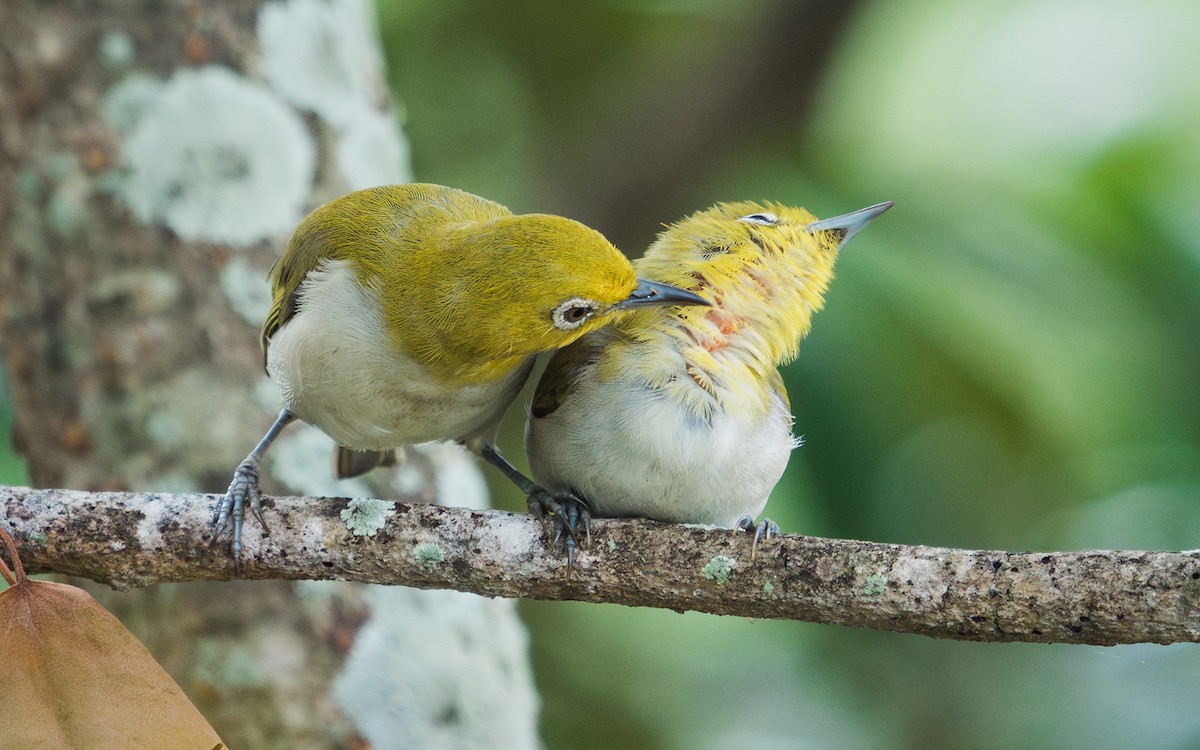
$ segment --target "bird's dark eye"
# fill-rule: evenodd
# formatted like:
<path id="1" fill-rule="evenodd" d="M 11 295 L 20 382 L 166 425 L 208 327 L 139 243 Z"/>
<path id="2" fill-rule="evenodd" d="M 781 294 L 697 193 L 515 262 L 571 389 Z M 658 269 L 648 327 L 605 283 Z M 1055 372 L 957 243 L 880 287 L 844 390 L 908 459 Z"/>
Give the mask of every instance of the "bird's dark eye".
<path id="1" fill-rule="evenodd" d="M 768 212 L 761 212 L 748 215 L 738 219 L 739 222 L 764 226 L 773 226 L 777 224 L 779 220 L 776 214 Z"/>
<path id="2" fill-rule="evenodd" d="M 586 320 L 593 315 L 598 308 L 598 304 L 594 301 L 581 298 L 573 298 L 559 305 L 552 313 L 552 321 L 557 328 L 564 330 L 570 330 L 578 327 Z"/>

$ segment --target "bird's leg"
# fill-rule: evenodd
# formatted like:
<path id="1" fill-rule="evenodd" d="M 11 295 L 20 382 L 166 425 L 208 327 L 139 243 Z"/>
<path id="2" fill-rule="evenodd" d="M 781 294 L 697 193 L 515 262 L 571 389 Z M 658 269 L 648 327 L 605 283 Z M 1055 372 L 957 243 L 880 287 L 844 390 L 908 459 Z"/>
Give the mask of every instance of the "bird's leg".
<path id="1" fill-rule="evenodd" d="M 744 514 L 735 525 L 735 530 L 749 532 L 753 531 L 754 535 L 753 539 L 751 561 L 755 559 L 758 545 L 760 541 L 768 541 L 773 538 L 781 535 L 781 530 L 777 523 L 770 519 L 764 517 L 756 526 L 753 516 Z"/>
<path id="2" fill-rule="evenodd" d="M 551 542 L 552 547 L 562 540 L 567 555 L 568 569 L 574 569 L 574 554 L 581 526 L 584 533 L 584 546 L 591 546 L 591 514 L 586 502 L 572 493 L 555 493 L 541 487 L 509 463 L 492 443 L 482 443 L 478 449 L 479 455 L 504 473 L 526 496 L 529 513 L 540 520 L 552 517 L 554 524 L 554 535 Z"/>
<path id="3" fill-rule="evenodd" d="M 251 513 L 259 522 L 265 533 L 270 533 L 261 512 L 261 496 L 259 488 L 259 468 L 263 455 L 282 430 L 297 417 L 286 408 L 281 411 L 273 424 L 254 449 L 235 470 L 233 480 L 220 504 L 217 518 L 214 524 L 214 543 L 228 525 L 232 525 L 231 553 L 234 561 L 235 573 L 240 573 L 241 535 L 246 504 L 248 499 Z"/>

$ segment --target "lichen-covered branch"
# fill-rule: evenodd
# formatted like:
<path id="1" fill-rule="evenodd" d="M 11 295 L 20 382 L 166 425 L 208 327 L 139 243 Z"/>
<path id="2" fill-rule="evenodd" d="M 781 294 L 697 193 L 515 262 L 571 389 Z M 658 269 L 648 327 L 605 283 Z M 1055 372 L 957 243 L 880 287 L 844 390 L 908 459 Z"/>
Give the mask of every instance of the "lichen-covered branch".
<path id="1" fill-rule="evenodd" d="M 1102 644 L 1200 641 L 1200 552 L 1113 551 L 1022 553 L 920 547 L 789 535 L 765 544 L 752 561 L 749 534 L 632 520 L 596 520 L 590 548 L 580 553 L 576 570 L 569 574 L 559 554 L 547 550 L 543 527 L 530 516 L 499 511 L 481 512 L 435 505 L 358 503 L 352 511 L 345 500 L 275 497 L 265 501 L 269 537 L 251 522 L 245 535 L 247 550 L 243 577 L 257 579 L 334 579 L 468 591 L 490 596 L 581 600 L 761 618 L 791 619 L 883 629 L 951 639 Z M 211 544 L 215 495 L 110 493 L 0 488 L 4 519 L 17 538 L 28 570 L 78 575 L 124 587 L 163 581 L 232 580 L 234 569 L 222 544 Z"/>

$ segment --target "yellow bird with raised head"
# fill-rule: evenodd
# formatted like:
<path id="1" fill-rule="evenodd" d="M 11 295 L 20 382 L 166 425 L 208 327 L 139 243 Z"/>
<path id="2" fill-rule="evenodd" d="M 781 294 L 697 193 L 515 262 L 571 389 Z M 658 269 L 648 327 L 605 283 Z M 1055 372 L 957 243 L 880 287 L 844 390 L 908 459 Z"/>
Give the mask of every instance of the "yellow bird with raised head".
<path id="1" fill-rule="evenodd" d="M 232 525 L 232 554 L 240 562 L 243 515 L 247 505 L 262 525 L 258 471 L 265 451 L 285 426 L 298 418 L 323 430 L 338 443 L 338 475 L 355 475 L 383 462 L 398 446 L 429 441 L 454 439 L 501 470 L 525 492 L 532 513 L 558 515 L 557 501 L 504 460 L 494 445 L 499 422 L 527 378 L 537 353 L 558 348 L 640 309 L 673 304 L 709 304 L 693 293 L 639 278 L 628 260 L 598 232 L 567 218 L 542 214 L 514 215 L 502 205 L 459 190 L 430 184 L 407 184 L 359 190 L 316 208 L 301 224 L 271 273 L 273 305 L 261 332 L 266 371 L 281 389 L 284 406 L 264 438 L 238 467 L 218 512 L 217 533 Z"/>
<path id="2" fill-rule="evenodd" d="M 545 489 L 558 493 L 572 522 L 587 525 L 588 516 L 648 518 L 668 522 L 704 524 L 755 531 L 753 550 L 762 538 L 778 534 L 778 526 L 768 519 L 755 524 L 798 441 L 792 434 L 793 416 L 778 366 L 793 359 L 823 301 L 841 247 L 859 230 L 893 204 L 883 203 L 822 221 L 804 209 L 772 204 L 741 202 L 716 205 L 668 227 L 634 265 L 639 273 L 708 298 L 712 307 L 683 307 L 656 314 L 636 313 L 605 329 L 591 332 L 554 354 L 537 387 L 526 428 L 526 449 L 532 473 Z"/>

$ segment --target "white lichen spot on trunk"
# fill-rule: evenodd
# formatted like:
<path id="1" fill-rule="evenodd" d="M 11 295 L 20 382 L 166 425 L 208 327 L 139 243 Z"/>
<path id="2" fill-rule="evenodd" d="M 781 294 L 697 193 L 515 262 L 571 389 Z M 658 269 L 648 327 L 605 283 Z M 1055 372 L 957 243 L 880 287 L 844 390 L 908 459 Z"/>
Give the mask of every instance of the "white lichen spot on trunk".
<path id="1" fill-rule="evenodd" d="M 259 327 L 268 315 L 272 302 L 271 288 L 265 273 L 251 265 L 249 261 L 242 257 L 233 257 L 220 272 L 219 280 L 221 289 L 234 311 L 246 321 Z"/>
<path id="2" fill-rule="evenodd" d="M 538 701 L 526 656 L 529 638 L 514 615 L 514 602 L 444 591 L 419 591 L 396 587 L 371 586 L 367 591 L 372 614 L 357 636 L 345 666 L 334 685 L 333 696 L 373 749 L 380 750 L 417 747 L 510 748 L 517 750 L 540 747 L 536 729 Z"/>
<path id="3" fill-rule="evenodd" d="M 387 99 L 387 87 L 369 5 L 361 0 L 282 0 L 266 4 L 260 14 L 257 29 L 262 58 L 261 71 L 268 82 L 288 103 L 319 116 L 336 134 L 335 160 L 343 178 L 353 190 L 377 185 L 407 182 L 412 179 L 407 143 L 399 136 L 399 126 Z"/>
<path id="4" fill-rule="evenodd" d="M 125 169 L 118 193 L 140 221 L 164 224 L 184 240 L 243 247 L 288 234 L 301 217 L 311 188 L 315 163 L 315 143 L 299 116 L 271 91 L 221 66 L 179 71 L 160 87 L 142 77 L 130 78 L 107 93 L 105 111 L 111 126 L 120 133 Z"/>

